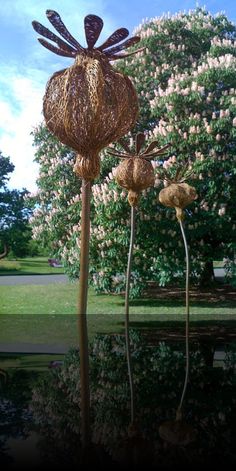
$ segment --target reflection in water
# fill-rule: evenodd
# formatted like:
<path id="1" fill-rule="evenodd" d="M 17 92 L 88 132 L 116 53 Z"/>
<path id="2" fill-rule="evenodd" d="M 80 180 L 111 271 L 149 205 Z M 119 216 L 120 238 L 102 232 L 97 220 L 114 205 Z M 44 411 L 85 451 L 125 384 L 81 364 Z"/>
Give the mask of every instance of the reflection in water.
<path id="1" fill-rule="evenodd" d="M 211 368 L 204 362 L 204 358 L 198 348 L 192 349 L 191 360 L 191 375 L 185 407 L 186 424 L 190 425 L 196 432 L 196 440 L 186 445 L 171 444 L 160 438 L 158 431 L 159 427 L 163 422 L 173 420 L 185 371 L 185 356 L 180 346 L 169 347 L 164 344 L 150 346 L 146 344 L 140 336 L 132 331 L 131 336 L 138 425 L 132 434 L 129 429 L 130 411 L 129 390 L 124 337 L 116 335 L 96 337 L 91 345 L 90 354 L 92 444 L 89 450 L 82 451 L 80 445 L 80 404 L 79 359 L 78 351 L 72 349 L 65 357 L 63 364 L 49 369 L 31 389 L 26 402 L 22 398 L 21 415 L 13 414 L 8 407 L 12 420 L 18 421 L 18 427 L 2 426 L 1 431 L 5 430 L 5 438 L 14 437 L 5 441 L 8 451 L 15 460 L 14 464 L 9 462 L 9 469 L 19 469 L 25 461 L 28 465 L 42 467 L 47 465 L 61 469 L 93 466 L 114 469 L 121 469 L 125 466 L 137 468 L 141 465 L 155 469 L 171 469 L 180 466 L 185 467 L 218 464 L 232 466 L 236 464 L 236 388 L 234 371 L 236 355 L 226 354 L 225 368 Z M 19 387 L 15 399 L 19 396 Z M 6 459 L 7 453 L 1 455 Z"/>
<path id="2" fill-rule="evenodd" d="M 42 464 L 41 461 L 41 455 L 40 451 L 38 447 L 39 440 L 39 436 L 36 432 L 32 432 L 24 438 L 11 438 L 6 441 L 6 448 L 9 456 L 11 457 L 11 461 L 9 465 L 9 469 L 18 469 L 21 467 L 32 466 L 33 463 L 38 465 Z"/>

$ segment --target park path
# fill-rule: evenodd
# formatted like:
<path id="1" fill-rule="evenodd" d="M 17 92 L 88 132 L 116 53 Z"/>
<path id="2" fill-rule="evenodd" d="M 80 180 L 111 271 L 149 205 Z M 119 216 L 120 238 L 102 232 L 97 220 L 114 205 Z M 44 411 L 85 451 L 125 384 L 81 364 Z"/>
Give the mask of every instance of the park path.
<path id="1" fill-rule="evenodd" d="M 31 285 L 29 284 L 36 285 L 46 285 L 52 283 L 65 283 L 69 281 L 67 275 L 61 274 L 49 275 L 0 275 L 0 285 Z M 218 268 L 214 269 L 215 278 L 223 278 L 225 275 L 225 270 L 222 268 Z"/>
<path id="2" fill-rule="evenodd" d="M 49 275 L 1 275 L 0 278 L 0 285 L 6 285 L 4 286 L 11 285 L 46 285 L 52 283 L 67 283 L 68 279 L 67 275 L 61 274 L 51 274 Z"/>
<path id="3" fill-rule="evenodd" d="M 9 354 L 42 355 L 63 355 L 67 353 L 71 348 L 71 344 L 70 346 L 61 344 L 44 344 L 20 342 L 9 343 L 5 342 L 0 342 L 0 354 Z M 217 348 L 214 355 L 214 361 L 223 361 L 225 357 L 225 353 L 224 349 Z"/>
<path id="4" fill-rule="evenodd" d="M 28 354 L 66 354 L 71 347 L 71 346 L 60 344 L 43 344 L 39 343 L 21 342 L 0 342 L 0 353 Z"/>

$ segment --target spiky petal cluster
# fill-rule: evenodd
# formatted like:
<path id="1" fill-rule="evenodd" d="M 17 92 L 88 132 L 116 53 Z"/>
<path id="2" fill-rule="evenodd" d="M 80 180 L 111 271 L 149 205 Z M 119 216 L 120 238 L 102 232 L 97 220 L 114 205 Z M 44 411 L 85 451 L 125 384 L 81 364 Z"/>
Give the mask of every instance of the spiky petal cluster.
<path id="1" fill-rule="evenodd" d="M 38 39 L 41 44 L 52 52 L 61 56 L 74 58 L 79 54 L 85 54 L 93 50 L 103 54 L 111 61 L 122 58 L 135 53 L 125 54 L 120 55 L 119 52 L 126 49 L 140 41 L 139 35 L 132 37 L 121 43 L 129 35 L 129 31 L 125 28 L 121 28 L 117 30 L 104 42 L 97 48 L 94 47 L 99 37 L 103 27 L 103 21 L 100 17 L 91 14 L 86 16 L 84 20 L 85 36 L 86 36 L 87 48 L 82 47 L 78 41 L 71 35 L 58 13 L 52 10 L 47 10 L 46 13 L 48 19 L 56 30 L 66 41 L 63 40 L 37 21 L 32 21 L 33 29 L 44 37 Z M 45 37 L 57 45 L 56 46 L 44 39 Z"/>

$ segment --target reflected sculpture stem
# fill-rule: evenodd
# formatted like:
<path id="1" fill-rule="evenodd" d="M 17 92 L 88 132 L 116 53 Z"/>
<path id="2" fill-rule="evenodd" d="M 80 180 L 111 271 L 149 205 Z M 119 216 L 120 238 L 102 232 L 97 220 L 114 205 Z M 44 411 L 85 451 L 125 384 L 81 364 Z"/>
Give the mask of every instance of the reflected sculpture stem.
<path id="1" fill-rule="evenodd" d="M 90 401 L 89 378 L 89 360 L 88 343 L 87 320 L 87 307 L 88 285 L 89 263 L 89 250 L 90 228 L 90 210 L 91 188 L 91 182 L 83 179 L 82 182 L 82 206 L 81 229 L 80 269 L 79 290 L 78 315 L 79 344 L 80 358 L 80 379 L 81 401 L 81 436 L 83 448 L 87 448 L 90 443 Z"/>
<path id="2" fill-rule="evenodd" d="M 182 415 L 182 411 L 183 403 L 185 396 L 188 382 L 189 378 L 189 367 L 190 363 L 189 352 L 189 275 L 190 271 L 189 252 L 186 238 L 183 224 L 181 219 L 179 219 L 180 226 L 184 244 L 185 249 L 186 261 L 186 329 L 185 333 L 186 349 L 186 364 L 185 379 L 181 398 L 177 411 L 177 418 L 181 419 Z"/>
<path id="3" fill-rule="evenodd" d="M 129 302 L 130 282 L 132 261 L 133 247 L 134 243 L 135 231 L 135 207 L 131 205 L 131 227 L 130 244 L 128 258 L 127 270 L 126 281 L 125 304 L 125 332 L 126 350 L 128 371 L 130 390 L 131 415 L 131 424 L 135 423 L 134 422 L 134 394 L 133 373 L 132 364 L 130 343 L 129 328 Z"/>

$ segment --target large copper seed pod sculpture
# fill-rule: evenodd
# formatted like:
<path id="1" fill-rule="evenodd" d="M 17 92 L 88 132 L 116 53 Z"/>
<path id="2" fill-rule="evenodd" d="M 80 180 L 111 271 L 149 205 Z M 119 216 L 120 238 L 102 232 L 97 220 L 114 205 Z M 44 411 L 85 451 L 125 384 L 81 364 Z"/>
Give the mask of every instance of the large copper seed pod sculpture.
<path id="1" fill-rule="evenodd" d="M 128 55 L 118 53 L 140 41 L 138 36 L 125 40 L 129 34 L 128 30 L 124 28 L 116 30 L 100 47 L 94 48 L 103 27 L 102 19 L 94 15 L 85 16 L 84 23 L 87 48 L 82 47 L 67 29 L 57 12 L 48 9 L 46 13 L 50 22 L 58 32 L 63 39 L 53 33 L 48 29 L 36 21 L 32 23 L 35 30 L 45 38 L 39 38 L 40 43 L 45 47 L 58 55 L 75 59 L 74 64 L 69 68 L 56 72 L 49 80 L 44 98 L 43 108 L 45 120 L 48 128 L 63 143 L 75 150 L 78 154 L 74 170 L 82 179 L 82 199 L 81 232 L 78 318 L 80 357 L 81 426 L 81 437 L 84 450 L 88 449 L 91 442 L 90 419 L 89 362 L 87 324 L 86 316 L 87 306 L 89 263 L 90 215 L 91 182 L 99 173 L 99 152 L 110 143 L 126 134 L 135 123 L 138 111 L 138 99 L 134 88 L 129 78 L 114 70 L 109 62 Z"/>
<path id="2" fill-rule="evenodd" d="M 49 80 L 44 98 L 43 109 L 45 119 L 47 126 L 52 133 L 58 137 L 60 141 L 78 152 L 75 171 L 80 177 L 91 180 L 98 176 L 100 167 L 99 152 L 110 143 L 122 137 L 133 127 L 136 121 L 138 110 L 138 101 L 136 92 L 129 78 L 115 70 L 109 62 L 128 55 L 118 53 L 140 41 L 138 36 L 133 37 L 117 45 L 128 36 L 129 32 L 126 28 L 117 29 L 100 47 L 94 48 L 103 26 L 102 19 L 94 15 L 87 15 L 84 21 L 86 38 L 88 47 L 84 49 L 69 32 L 57 12 L 49 10 L 46 13 L 49 20 L 54 27 L 66 41 L 61 39 L 38 22 L 34 21 L 33 26 L 38 33 L 57 44 L 58 48 L 42 38 L 38 38 L 41 44 L 56 54 L 76 59 L 74 64 L 66 69 L 56 72 Z"/>

